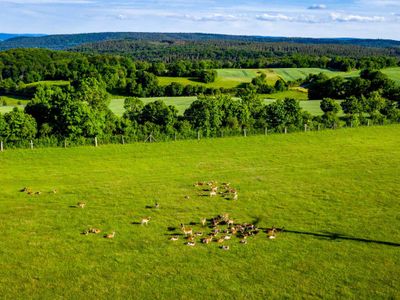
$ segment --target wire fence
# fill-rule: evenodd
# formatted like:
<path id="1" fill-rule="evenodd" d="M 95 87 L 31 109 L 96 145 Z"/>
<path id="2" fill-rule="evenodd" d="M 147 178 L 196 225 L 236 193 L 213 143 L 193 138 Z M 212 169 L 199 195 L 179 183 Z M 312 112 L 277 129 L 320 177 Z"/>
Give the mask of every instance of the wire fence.
<path id="1" fill-rule="evenodd" d="M 197 131 L 193 130 L 182 132 L 175 131 L 171 133 L 153 132 L 149 133 L 137 132 L 132 135 L 120 135 L 92 137 L 88 138 L 82 137 L 71 139 L 62 139 L 55 137 L 45 137 L 28 140 L 8 141 L 0 140 L 0 152 L 4 152 L 8 149 L 26 149 L 47 148 L 51 147 L 56 148 L 64 148 L 84 146 L 92 146 L 97 147 L 102 145 L 117 144 L 150 143 L 169 142 L 185 140 L 199 140 L 213 138 L 242 137 L 267 135 L 285 134 L 289 134 L 297 132 L 311 132 L 327 130 L 338 130 L 336 129 L 355 127 L 352 123 L 348 124 L 334 124 L 331 126 L 326 126 L 322 124 L 314 124 L 306 125 L 302 128 L 294 127 L 262 128 L 240 129 L 229 129 L 207 132 L 200 130 Z M 369 120 L 368 123 L 356 126 L 358 127 L 379 126 L 393 124 L 398 124 L 395 122 L 386 121 L 383 123 L 377 124 L 373 124 Z"/>

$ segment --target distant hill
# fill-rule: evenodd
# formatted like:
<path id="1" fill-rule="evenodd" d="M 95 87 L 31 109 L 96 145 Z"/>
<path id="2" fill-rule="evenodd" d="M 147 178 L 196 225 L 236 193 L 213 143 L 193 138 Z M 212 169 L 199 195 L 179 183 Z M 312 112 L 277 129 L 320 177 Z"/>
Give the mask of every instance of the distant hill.
<path id="1" fill-rule="evenodd" d="M 16 34 L 4 33 L 0 33 L 0 41 L 4 41 L 10 39 L 18 37 L 39 37 L 46 36 L 43 34 Z"/>
<path id="2" fill-rule="evenodd" d="M 298 38 L 276 37 L 227 35 L 215 34 L 193 33 L 154 33 L 132 32 L 104 32 L 102 33 L 72 34 L 64 35 L 51 35 L 35 37 L 29 36 L 21 36 L 19 35 L 12 37 L 5 35 L 3 39 L 0 33 L 0 40 L 5 40 L 0 42 L 0 50 L 5 50 L 15 48 L 46 48 L 56 50 L 61 50 L 70 49 L 84 44 L 118 40 L 130 40 L 153 41 L 165 42 L 166 41 L 209 41 L 213 40 L 226 41 L 234 41 L 268 43 L 274 43 L 281 42 L 286 43 L 309 44 L 325 44 L 352 45 L 365 47 L 386 48 L 400 48 L 400 41 L 391 40 L 343 38 Z"/>

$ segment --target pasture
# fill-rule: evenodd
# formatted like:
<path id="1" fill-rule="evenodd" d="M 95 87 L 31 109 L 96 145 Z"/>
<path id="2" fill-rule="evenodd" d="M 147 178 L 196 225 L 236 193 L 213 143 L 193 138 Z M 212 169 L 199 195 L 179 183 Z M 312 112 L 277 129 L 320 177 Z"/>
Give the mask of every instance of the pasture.
<path id="1" fill-rule="evenodd" d="M 398 184 L 400 159 L 400 125 L 348 129 L 303 133 L 148 144 L 116 145 L 60 149 L 8 150 L 0 154 L 1 175 L 0 180 L 0 293 L 5 299 L 106 298 L 155 299 L 186 299 L 349 298 L 366 299 L 399 298 L 400 256 L 400 189 Z M 241 245 L 236 238 L 223 243 L 231 249 L 224 252 L 216 242 L 187 247 L 179 229 L 181 223 L 192 226 L 196 231 L 206 231 L 199 223 L 201 218 L 209 218 L 226 212 L 238 223 L 254 223 L 262 231 Z M 231 182 L 238 191 L 238 201 L 205 196 L 201 189 L 193 186 L 196 181 Z M 268 239 L 264 229 L 273 225 L 286 228 L 273 240 Z M 101 228 L 102 234 L 80 234 L 91 227 Z M 41 191 L 41 195 L 29 195 L 19 190 L 28 186 L 34 191 Z M 148 225 L 139 225 L 143 217 L 152 217 Z M 114 239 L 104 239 L 103 234 L 116 232 Z M 179 236 L 178 242 L 168 240 L 174 233 Z M 76 206 L 78 202 L 87 203 L 83 209 Z M 161 206 L 157 209 L 153 208 L 156 201 Z"/>

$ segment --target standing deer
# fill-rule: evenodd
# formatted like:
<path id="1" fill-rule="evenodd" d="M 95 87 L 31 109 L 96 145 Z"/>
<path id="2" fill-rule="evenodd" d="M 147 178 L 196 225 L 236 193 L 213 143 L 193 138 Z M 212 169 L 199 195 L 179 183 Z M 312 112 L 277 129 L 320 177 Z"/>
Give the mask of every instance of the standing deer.
<path id="1" fill-rule="evenodd" d="M 193 233 L 193 232 L 192 228 L 188 227 L 184 227 L 186 226 L 183 224 L 181 224 L 181 229 L 186 236 L 194 234 Z"/>
<path id="2" fill-rule="evenodd" d="M 142 218 L 141 223 L 141 225 L 146 225 L 147 227 L 149 220 L 150 222 L 151 217 L 146 217 L 148 218 Z"/>

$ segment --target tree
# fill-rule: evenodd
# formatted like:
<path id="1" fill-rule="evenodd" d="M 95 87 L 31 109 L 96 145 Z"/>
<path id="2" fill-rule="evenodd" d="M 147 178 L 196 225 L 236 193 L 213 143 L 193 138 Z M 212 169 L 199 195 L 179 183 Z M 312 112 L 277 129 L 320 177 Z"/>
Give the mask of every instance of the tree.
<path id="1" fill-rule="evenodd" d="M 35 119 L 31 116 L 25 113 L 17 108 L 14 108 L 11 112 L 4 114 L 4 120 L 7 124 L 6 129 L 6 140 L 13 142 L 32 139 L 36 136 L 37 130 Z"/>
<path id="2" fill-rule="evenodd" d="M 123 115 L 123 118 L 128 119 L 133 122 L 137 123 L 139 122 L 139 118 L 142 112 L 144 105 L 142 101 L 138 98 L 134 97 L 129 97 L 124 100 L 124 107 L 125 111 Z"/>
<path id="3" fill-rule="evenodd" d="M 329 127 L 333 127 L 338 125 L 338 120 L 337 113 L 339 112 L 340 108 L 339 104 L 332 99 L 328 98 L 324 98 L 321 102 L 320 107 L 321 109 L 324 113 L 322 117 L 322 121 L 325 125 Z"/>
<path id="4" fill-rule="evenodd" d="M 199 77 L 200 81 L 201 81 L 205 83 L 210 83 L 215 81 L 217 77 L 217 72 L 214 70 L 201 70 L 199 73 Z"/>

